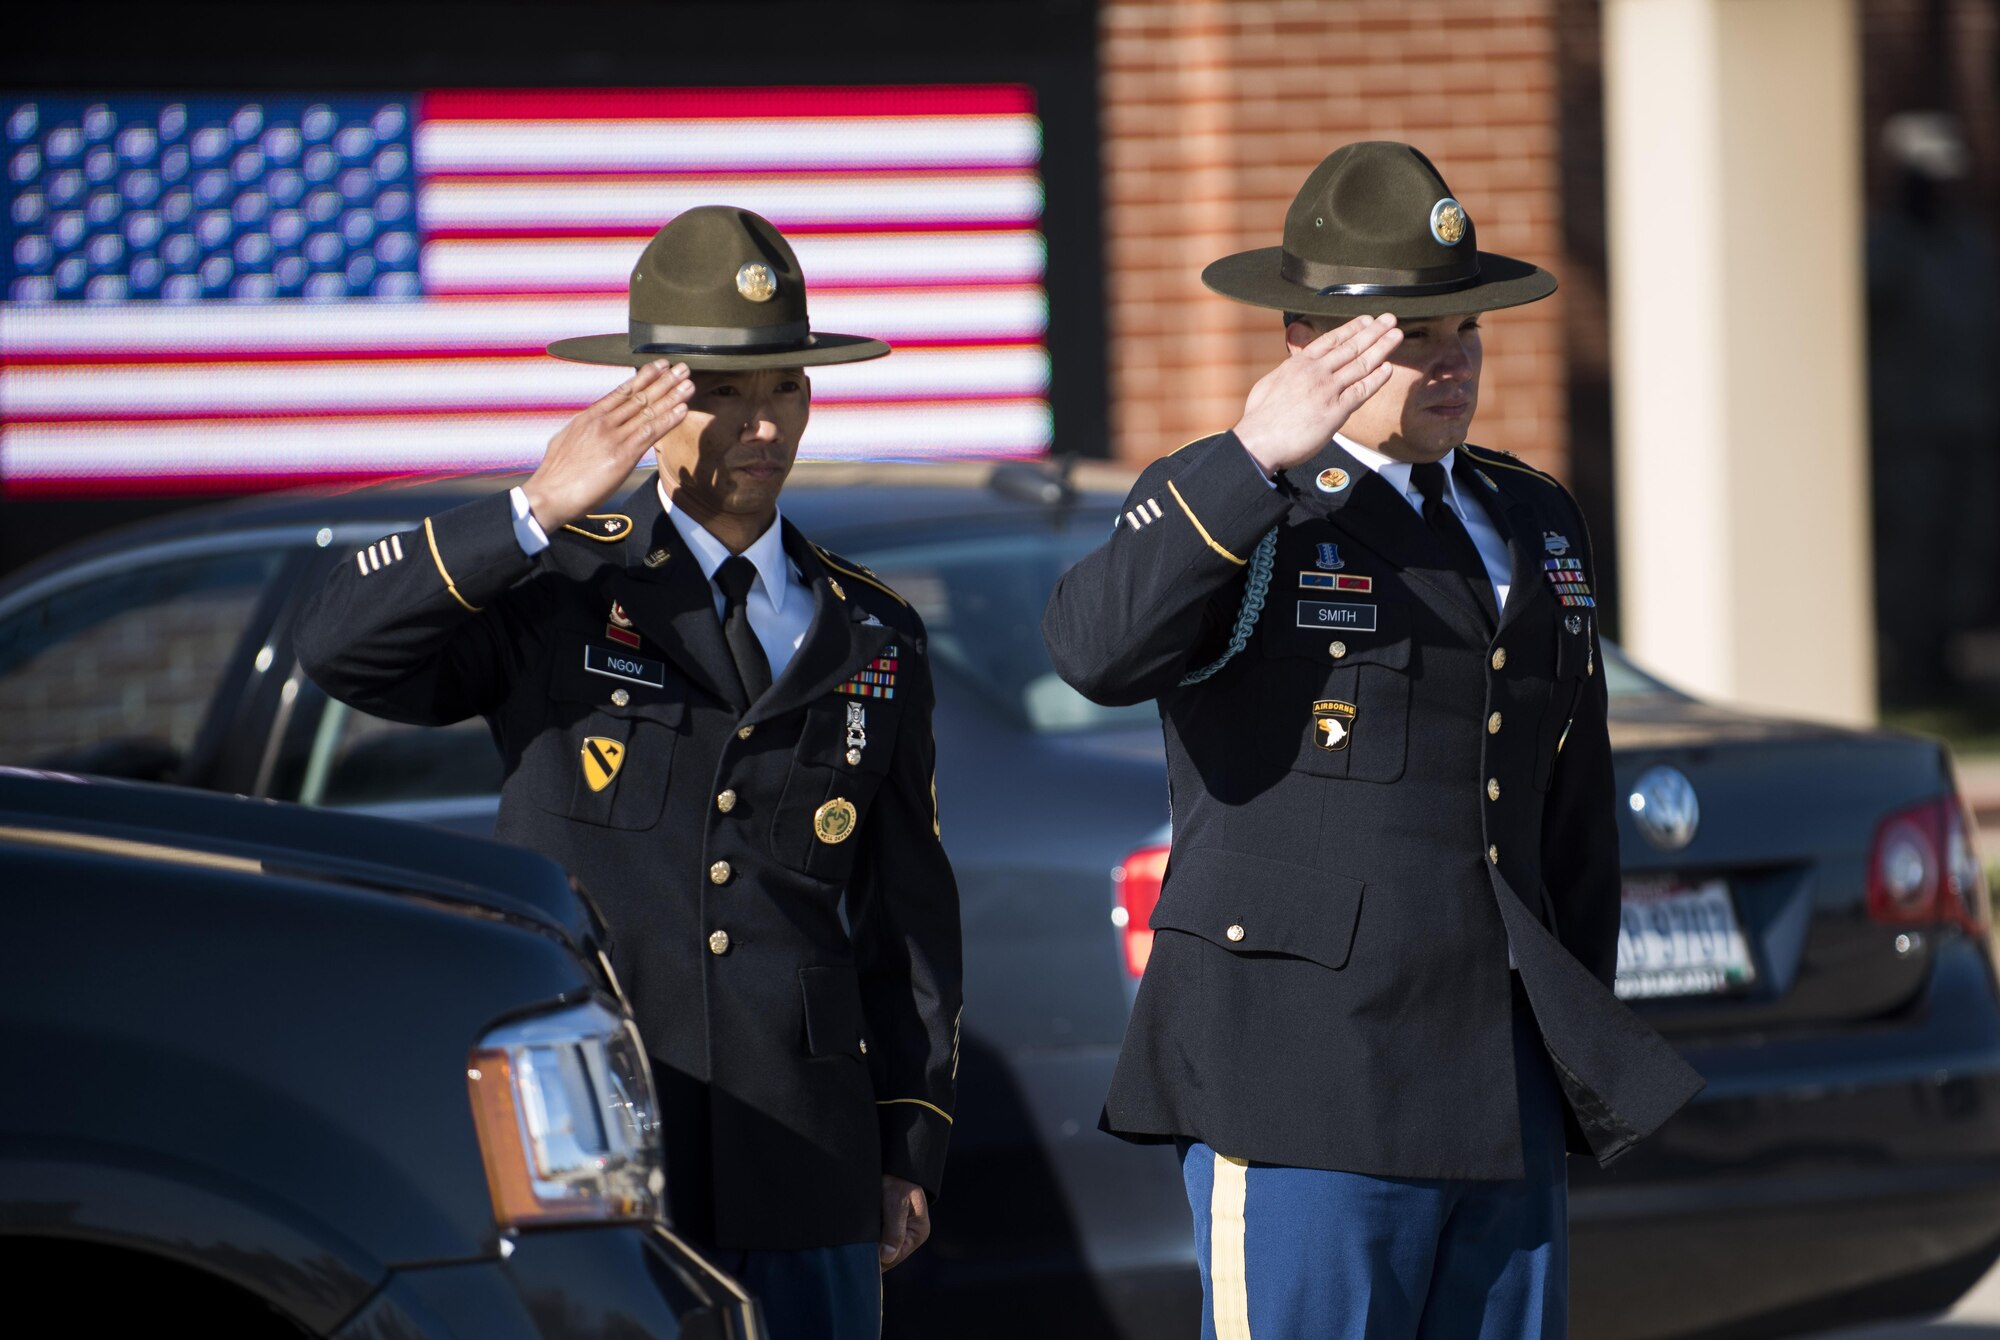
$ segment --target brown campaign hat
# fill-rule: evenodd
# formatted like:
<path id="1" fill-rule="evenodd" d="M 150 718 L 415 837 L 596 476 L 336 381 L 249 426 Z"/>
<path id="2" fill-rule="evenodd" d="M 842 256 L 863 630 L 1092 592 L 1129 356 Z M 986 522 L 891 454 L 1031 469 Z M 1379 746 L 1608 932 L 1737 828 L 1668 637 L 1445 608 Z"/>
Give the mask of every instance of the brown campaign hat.
<path id="1" fill-rule="evenodd" d="M 1287 212 L 1282 245 L 1238 253 L 1217 260 L 1204 270 L 1202 280 L 1211 290 L 1247 304 L 1308 315 L 1344 318 L 1387 311 L 1408 319 L 1497 309 L 1533 302 L 1556 290 L 1555 276 L 1525 261 L 1478 250 L 1474 223 L 1427 157 L 1407 144 L 1377 141 L 1345 145 L 1324 159 L 1304 183 Z"/>
<path id="2" fill-rule="evenodd" d="M 811 331 L 805 282 L 791 246 L 770 222 L 747 210 L 724 206 L 702 206 L 685 211 L 659 230 L 642 254 L 629 280 L 629 325 L 628 332 L 568 338 L 547 346 L 550 354 L 570 361 L 637 367 L 662 357 L 707 370 L 813 366 L 875 359 L 891 352 L 886 342 L 864 336 Z"/>

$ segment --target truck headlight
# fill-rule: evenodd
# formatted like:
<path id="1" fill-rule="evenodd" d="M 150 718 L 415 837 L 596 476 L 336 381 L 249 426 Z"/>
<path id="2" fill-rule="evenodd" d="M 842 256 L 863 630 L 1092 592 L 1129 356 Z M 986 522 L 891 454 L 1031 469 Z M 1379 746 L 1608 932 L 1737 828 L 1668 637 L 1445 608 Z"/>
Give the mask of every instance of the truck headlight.
<path id="1" fill-rule="evenodd" d="M 630 1020 L 594 1001 L 504 1025 L 480 1039 L 467 1066 L 471 1102 L 496 1219 L 503 1227 L 658 1218 L 664 1180 L 654 1092 L 643 1047 Z"/>

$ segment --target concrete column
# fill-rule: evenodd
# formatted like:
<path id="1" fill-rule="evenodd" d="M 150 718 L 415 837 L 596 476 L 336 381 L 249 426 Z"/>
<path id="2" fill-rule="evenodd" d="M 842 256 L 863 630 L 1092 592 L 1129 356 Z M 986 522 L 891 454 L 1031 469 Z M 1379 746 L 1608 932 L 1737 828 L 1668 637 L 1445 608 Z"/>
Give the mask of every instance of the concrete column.
<path id="1" fill-rule="evenodd" d="M 1757 708 L 1851 723 L 1874 719 L 1875 698 L 1868 517 L 1859 58 L 1854 0 L 1604 0 L 1604 23 L 1611 315 L 1623 645 L 1644 665 L 1691 692 Z"/>

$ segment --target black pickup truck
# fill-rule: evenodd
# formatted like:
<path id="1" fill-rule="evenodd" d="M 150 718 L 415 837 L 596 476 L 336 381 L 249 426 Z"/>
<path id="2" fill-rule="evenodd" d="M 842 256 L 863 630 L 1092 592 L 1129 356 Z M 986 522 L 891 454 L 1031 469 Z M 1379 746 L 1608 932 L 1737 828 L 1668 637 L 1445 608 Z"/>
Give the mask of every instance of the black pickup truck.
<path id="1" fill-rule="evenodd" d="M 763 1334 L 754 1301 L 678 1239 L 661 1217 L 661 1159 L 651 1080 L 589 905 L 554 864 L 513 848 L 394 822 L 176 789 L 0 769 L 0 1265 L 15 1306 L 42 1314 L 54 1334 L 141 1334 L 192 1323 L 201 1334 L 240 1336 L 690 1337 L 751 1340 Z"/>

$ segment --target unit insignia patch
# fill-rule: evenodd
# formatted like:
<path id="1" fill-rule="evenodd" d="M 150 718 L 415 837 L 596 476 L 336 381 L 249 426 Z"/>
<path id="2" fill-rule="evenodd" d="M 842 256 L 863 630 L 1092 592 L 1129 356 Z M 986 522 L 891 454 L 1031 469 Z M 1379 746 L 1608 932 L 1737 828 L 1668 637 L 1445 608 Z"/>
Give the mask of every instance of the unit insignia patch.
<path id="1" fill-rule="evenodd" d="M 1314 742 L 1317 747 L 1332 752 L 1345 750 L 1351 740 L 1357 709 L 1354 704 L 1336 700 L 1322 700 L 1314 702 L 1312 710 Z"/>
<path id="2" fill-rule="evenodd" d="M 581 756 L 584 779 L 592 792 L 601 792 L 615 779 L 625 759 L 626 747 L 619 741 L 605 737 L 590 736 L 584 740 Z"/>

